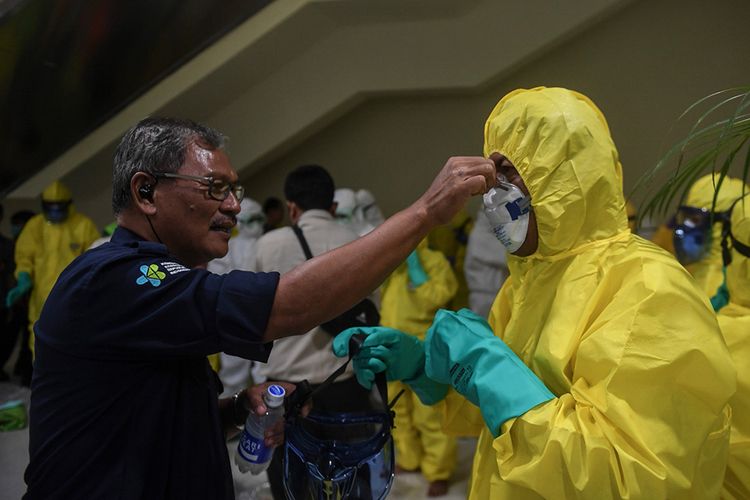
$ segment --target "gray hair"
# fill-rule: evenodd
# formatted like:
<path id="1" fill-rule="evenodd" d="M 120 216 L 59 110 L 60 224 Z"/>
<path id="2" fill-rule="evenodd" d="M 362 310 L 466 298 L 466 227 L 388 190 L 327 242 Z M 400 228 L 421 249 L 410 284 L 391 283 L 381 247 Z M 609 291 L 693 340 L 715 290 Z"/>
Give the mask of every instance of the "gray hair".
<path id="1" fill-rule="evenodd" d="M 150 117 L 140 121 L 124 135 L 115 151 L 113 165 L 112 204 L 113 211 L 116 216 L 131 204 L 130 180 L 138 172 L 144 172 L 153 175 L 157 173 L 178 171 L 184 162 L 188 146 L 194 143 L 206 149 L 223 149 L 226 140 L 225 136 L 217 131 L 195 122 L 183 119 Z"/>

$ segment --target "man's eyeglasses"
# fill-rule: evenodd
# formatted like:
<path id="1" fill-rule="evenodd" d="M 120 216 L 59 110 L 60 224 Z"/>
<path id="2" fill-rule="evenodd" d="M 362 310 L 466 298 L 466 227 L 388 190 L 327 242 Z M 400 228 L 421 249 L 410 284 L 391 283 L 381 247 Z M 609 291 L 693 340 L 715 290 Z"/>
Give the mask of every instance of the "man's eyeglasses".
<path id="1" fill-rule="evenodd" d="M 244 187 L 238 184 L 231 183 L 227 183 L 223 181 L 214 179 L 213 177 L 196 176 L 170 173 L 157 173 L 153 174 L 157 178 L 173 178 L 178 179 L 193 180 L 203 185 L 207 186 L 208 195 L 213 199 L 219 201 L 223 201 L 228 197 L 230 193 L 234 195 L 238 202 L 241 202 L 244 197 Z"/>

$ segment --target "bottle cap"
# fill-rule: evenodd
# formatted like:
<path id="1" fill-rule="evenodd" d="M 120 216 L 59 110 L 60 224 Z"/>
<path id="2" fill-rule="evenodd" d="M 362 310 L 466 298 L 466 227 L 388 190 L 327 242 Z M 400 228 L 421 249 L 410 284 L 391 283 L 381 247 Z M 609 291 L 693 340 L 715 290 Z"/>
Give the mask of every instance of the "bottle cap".
<path id="1" fill-rule="evenodd" d="M 269 407 L 275 408 L 282 405 L 286 394 L 285 389 L 281 386 L 273 384 L 269 386 L 266 391 L 265 399 L 266 403 Z"/>

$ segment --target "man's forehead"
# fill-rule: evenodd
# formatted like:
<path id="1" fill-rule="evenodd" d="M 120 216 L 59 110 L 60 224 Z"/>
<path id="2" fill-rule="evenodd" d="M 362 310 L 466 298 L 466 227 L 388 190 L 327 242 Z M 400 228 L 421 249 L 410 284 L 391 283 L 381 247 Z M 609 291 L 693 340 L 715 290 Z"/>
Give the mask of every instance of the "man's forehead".
<path id="1" fill-rule="evenodd" d="M 191 175 L 208 176 L 215 178 L 232 182 L 237 181 L 238 175 L 232 166 L 228 156 L 224 150 L 207 148 L 195 143 L 191 143 L 187 150 L 185 160 L 178 172 Z"/>

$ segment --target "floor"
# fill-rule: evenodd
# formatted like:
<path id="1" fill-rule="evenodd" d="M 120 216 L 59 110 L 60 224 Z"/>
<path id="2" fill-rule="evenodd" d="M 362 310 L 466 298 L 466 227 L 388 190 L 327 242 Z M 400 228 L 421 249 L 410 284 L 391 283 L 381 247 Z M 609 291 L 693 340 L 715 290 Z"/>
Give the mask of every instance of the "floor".
<path id="1" fill-rule="evenodd" d="M 28 461 L 28 428 L 21 430 L 0 432 L 0 500 L 19 500 L 25 491 L 25 485 L 23 481 L 23 473 Z M 452 479 L 448 494 L 438 498 L 442 500 L 456 500 L 466 498 L 466 489 L 476 440 L 470 439 L 460 439 L 459 446 L 458 467 Z M 265 500 L 270 498 L 267 484 L 264 479 L 265 475 L 253 476 L 249 474 L 241 474 L 233 467 L 237 500 Z M 421 475 L 416 473 L 398 474 L 389 495 L 390 499 L 426 499 L 427 484 Z M 0 404 L 13 400 L 22 400 L 28 405 L 30 391 L 12 382 L 2 382 L 0 386 Z M 236 441 L 228 443 L 228 450 L 233 457 Z"/>

